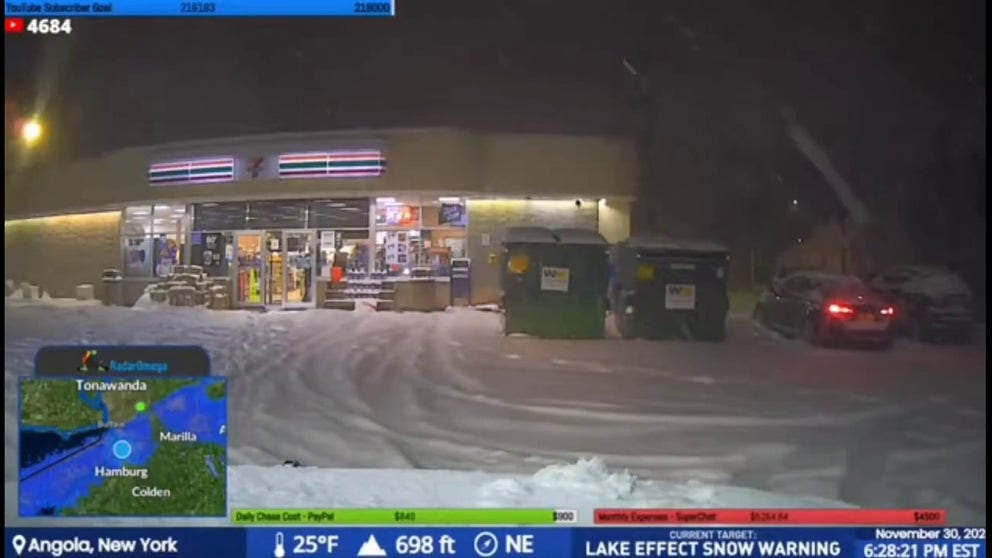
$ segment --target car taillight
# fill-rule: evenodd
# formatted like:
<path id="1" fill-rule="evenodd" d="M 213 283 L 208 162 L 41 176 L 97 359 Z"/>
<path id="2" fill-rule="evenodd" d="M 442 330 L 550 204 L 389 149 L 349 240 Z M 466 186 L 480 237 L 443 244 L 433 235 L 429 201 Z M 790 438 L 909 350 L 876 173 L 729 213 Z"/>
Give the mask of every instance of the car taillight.
<path id="1" fill-rule="evenodd" d="M 847 305 L 838 303 L 830 303 L 826 308 L 827 313 L 833 316 L 852 316 L 855 312 L 853 308 Z"/>
<path id="2" fill-rule="evenodd" d="M 887 307 L 883 307 L 879 312 L 881 315 L 890 317 L 894 315 L 895 310 L 893 306 L 889 306 Z"/>

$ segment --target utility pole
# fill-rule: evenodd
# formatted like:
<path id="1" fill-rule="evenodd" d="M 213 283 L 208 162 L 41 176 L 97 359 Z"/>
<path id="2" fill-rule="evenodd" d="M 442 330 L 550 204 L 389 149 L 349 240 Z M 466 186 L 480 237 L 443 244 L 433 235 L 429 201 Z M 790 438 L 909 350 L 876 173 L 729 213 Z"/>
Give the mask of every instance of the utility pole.
<path id="1" fill-rule="evenodd" d="M 634 103 L 637 109 L 635 128 L 635 139 L 639 176 L 637 201 L 634 206 L 632 231 L 642 234 L 658 233 L 658 216 L 652 201 L 656 175 L 654 159 L 656 111 L 654 98 L 649 79 L 638 66 L 625 57 L 621 63 L 633 83 L 635 96 Z"/>
<path id="2" fill-rule="evenodd" d="M 848 255 L 851 242 L 870 224 L 871 216 L 866 204 L 855 194 L 852 186 L 840 173 L 824 148 L 800 122 L 792 108 L 782 109 L 782 115 L 786 123 L 787 131 L 797 148 L 820 173 L 839 201 L 846 213 L 839 221 L 842 239 L 840 254 L 842 272 L 846 273 Z M 865 253 L 866 246 L 861 246 L 860 250 L 854 252 L 859 261 L 860 272 L 870 269 L 875 263 L 871 254 Z"/>

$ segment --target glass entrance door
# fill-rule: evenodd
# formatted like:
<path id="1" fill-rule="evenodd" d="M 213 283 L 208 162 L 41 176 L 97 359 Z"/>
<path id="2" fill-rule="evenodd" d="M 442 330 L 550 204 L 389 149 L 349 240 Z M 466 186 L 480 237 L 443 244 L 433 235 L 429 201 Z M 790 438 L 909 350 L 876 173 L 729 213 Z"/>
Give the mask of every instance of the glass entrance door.
<path id="1" fill-rule="evenodd" d="M 301 307 L 312 306 L 315 301 L 314 295 L 316 254 L 316 237 L 314 231 L 286 231 L 283 235 L 284 245 L 283 249 L 284 259 L 284 305 L 288 307 Z"/>
<path id="2" fill-rule="evenodd" d="M 234 301 L 237 306 L 257 306 L 263 304 L 263 256 L 265 251 L 262 234 L 253 232 L 239 232 L 234 235 L 235 248 L 234 261 Z"/>
<path id="3" fill-rule="evenodd" d="M 282 231 L 267 231 L 265 235 L 266 250 L 265 265 L 266 289 L 265 287 L 265 306 L 281 306 L 285 303 L 284 270 L 285 260 L 283 236 Z"/>

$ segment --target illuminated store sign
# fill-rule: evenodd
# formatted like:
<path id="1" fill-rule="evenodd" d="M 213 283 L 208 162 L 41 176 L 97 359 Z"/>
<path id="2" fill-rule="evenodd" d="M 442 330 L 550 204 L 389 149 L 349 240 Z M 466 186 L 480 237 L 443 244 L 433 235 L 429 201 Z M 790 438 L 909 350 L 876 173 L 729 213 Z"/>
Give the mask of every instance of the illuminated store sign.
<path id="1" fill-rule="evenodd" d="M 234 177 L 234 158 L 212 158 L 187 161 L 177 161 L 152 164 L 149 169 L 148 174 L 149 183 L 153 185 L 189 184 L 232 181 Z"/>
<path id="2" fill-rule="evenodd" d="M 386 162 L 384 154 L 378 150 L 352 150 L 350 151 L 336 151 L 284 154 L 279 156 L 279 177 L 284 178 L 307 177 L 305 178 L 348 178 L 377 177 L 383 174 L 386 168 Z"/>

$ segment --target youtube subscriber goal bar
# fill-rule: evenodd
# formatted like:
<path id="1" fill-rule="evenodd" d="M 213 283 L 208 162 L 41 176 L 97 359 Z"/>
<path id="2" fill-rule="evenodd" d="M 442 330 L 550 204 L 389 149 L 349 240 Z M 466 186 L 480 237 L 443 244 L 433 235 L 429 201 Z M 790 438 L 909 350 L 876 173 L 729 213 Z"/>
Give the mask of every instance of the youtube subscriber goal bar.
<path id="1" fill-rule="evenodd" d="M 395 15 L 395 0 L 362 1 L 346 0 L 209 0 L 205 1 L 157 0 L 105 0 L 71 1 L 6 0 L 5 5 L 5 17 L 35 18 L 136 17 L 258 17 L 262 16 L 285 17 L 387 17 Z"/>
<path id="2" fill-rule="evenodd" d="M 929 509 L 896 510 L 890 509 L 602 509 L 595 509 L 594 522 L 599 525 L 773 525 L 840 526 L 942 526 L 947 524 L 947 510 Z"/>

